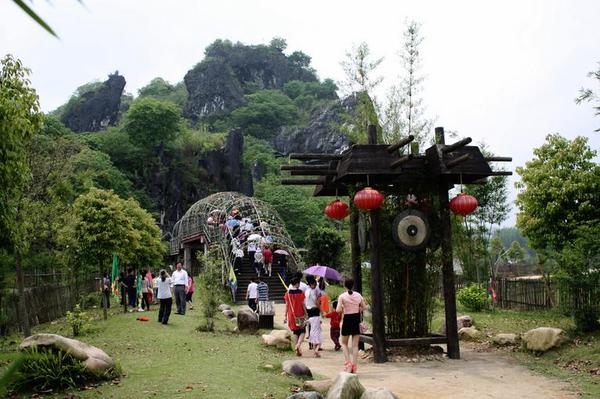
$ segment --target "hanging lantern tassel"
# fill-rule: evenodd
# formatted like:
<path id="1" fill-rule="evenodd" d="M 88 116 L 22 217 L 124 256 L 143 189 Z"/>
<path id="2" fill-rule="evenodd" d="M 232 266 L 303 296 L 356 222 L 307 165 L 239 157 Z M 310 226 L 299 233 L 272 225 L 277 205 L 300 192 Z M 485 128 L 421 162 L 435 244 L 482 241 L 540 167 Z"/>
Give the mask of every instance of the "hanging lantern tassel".
<path id="1" fill-rule="evenodd" d="M 349 215 L 349 205 L 338 199 L 337 199 L 326 206 L 325 210 L 325 214 L 328 218 L 339 220 L 343 219 Z"/>
<path id="2" fill-rule="evenodd" d="M 471 195 L 463 193 L 459 193 L 457 196 L 452 199 L 449 203 L 449 208 L 453 213 L 458 214 L 464 216 L 468 215 L 475 211 L 478 205 L 477 199 Z"/>
<path id="3" fill-rule="evenodd" d="M 370 187 L 366 187 L 358 192 L 354 197 L 354 203 L 359 209 L 366 210 L 372 210 L 380 208 L 384 201 L 384 195 L 380 192 Z"/>

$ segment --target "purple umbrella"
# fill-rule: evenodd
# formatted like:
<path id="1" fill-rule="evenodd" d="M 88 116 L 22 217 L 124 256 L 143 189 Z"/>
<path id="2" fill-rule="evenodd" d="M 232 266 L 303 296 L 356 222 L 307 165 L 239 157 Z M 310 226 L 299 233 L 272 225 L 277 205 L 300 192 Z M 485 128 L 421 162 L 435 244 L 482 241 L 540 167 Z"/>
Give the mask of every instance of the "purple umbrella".
<path id="1" fill-rule="evenodd" d="M 308 268 L 303 271 L 303 273 L 319 276 L 329 279 L 337 281 L 341 281 L 342 277 L 340 273 L 334 269 L 327 266 L 320 265 L 316 265 Z"/>

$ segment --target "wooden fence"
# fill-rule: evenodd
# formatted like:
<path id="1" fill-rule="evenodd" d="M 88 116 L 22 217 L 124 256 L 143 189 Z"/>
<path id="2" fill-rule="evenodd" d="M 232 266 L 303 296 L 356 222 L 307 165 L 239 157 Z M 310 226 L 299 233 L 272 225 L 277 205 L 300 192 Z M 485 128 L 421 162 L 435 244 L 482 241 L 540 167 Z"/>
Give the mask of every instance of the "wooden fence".
<path id="1" fill-rule="evenodd" d="M 544 280 L 534 279 L 509 279 L 503 278 L 496 281 L 497 306 L 504 308 L 516 308 L 526 310 L 536 310 L 549 309 L 557 305 L 556 294 L 556 287 L 552 282 L 548 288 Z"/>

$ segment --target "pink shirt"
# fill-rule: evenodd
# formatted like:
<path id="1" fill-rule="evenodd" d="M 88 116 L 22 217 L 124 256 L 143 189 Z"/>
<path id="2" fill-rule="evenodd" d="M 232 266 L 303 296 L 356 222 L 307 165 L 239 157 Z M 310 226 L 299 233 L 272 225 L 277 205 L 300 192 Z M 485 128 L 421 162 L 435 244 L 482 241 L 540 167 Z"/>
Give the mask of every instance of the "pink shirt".
<path id="1" fill-rule="evenodd" d="M 355 314 L 360 312 L 360 305 L 364 298 L 357 292 L 353 292 L 351 296 L 348 292 L 345 292 L 340 295 L 338 299 L 338 303 L 336 311 L 339 313 L 350 314 Z"/>

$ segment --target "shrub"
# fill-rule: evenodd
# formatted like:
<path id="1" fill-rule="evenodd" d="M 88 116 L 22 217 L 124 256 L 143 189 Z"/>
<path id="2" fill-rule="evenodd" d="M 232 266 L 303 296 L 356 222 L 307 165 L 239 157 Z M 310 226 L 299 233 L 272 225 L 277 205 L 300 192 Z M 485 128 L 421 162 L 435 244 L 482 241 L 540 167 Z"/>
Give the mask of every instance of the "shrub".
<path id="1" fill-rule="evenodd" d="M 72 328 L 73 332 L 73 336 L 78 336 L 81 334 L 84 327 L 88 320 L 87 313 L 82 311 L 80 305 L 76 304 L 73 312 L 68 311 L 66 314 L 66 318 L 68 323 Z"/>
<path id="2" fill-rule="evenodd" d="M 202 307 L 202 312 L 206 322 L 205 326 L 199 328 L 210 332 L 214 331 L 214 319 L 218 311 L 219 304 L 225 301 L 227 297 L 226 291 L 222 283 L 221 276 L 221 271 L 223 268 L 223 262 L 219 257 L 218 248 L 208 252 L 206 255 L 200 255 L 201 262 L 203 265 L 203 270 L 198 279 L 199 294 Z"/>
<path id="3" fill-rule="evenodd" d="M 83 386 L 87 383 L 110 379 L 114 378 L 120 375 L 120 371 L 117 367 L 105 372 L 94 372 L 85 368 L 81 362 L 68 353 L 58 350 L 39 348 L 34 347 L 25 352 L 23 362 L 15 376 L 12 388 L 17 391 L 32 391 L 36 392 L 50 390 L 56 390 L 69 389 Z"/>
<path id="4" fill-rule="evenodd" d="M 574 314 L 574 318 L 577 330 L 581 332 L 592 332 L 600 329 L 600 323 L 598 320 L 600 317 L 600 313 L 597 307 L 586 305 L 579 309 L 575 310 Z"/>
<path id="5" fill-rule="evenodd" d="M 486 291 L 482 288 L 476 285 L 471 284 L 466 287 L 459 290 L 457 294 L 457 298 L 459 302 L 466 308 L 471 311 L 480 311 L 488 306 L 489 300 Z"/>

